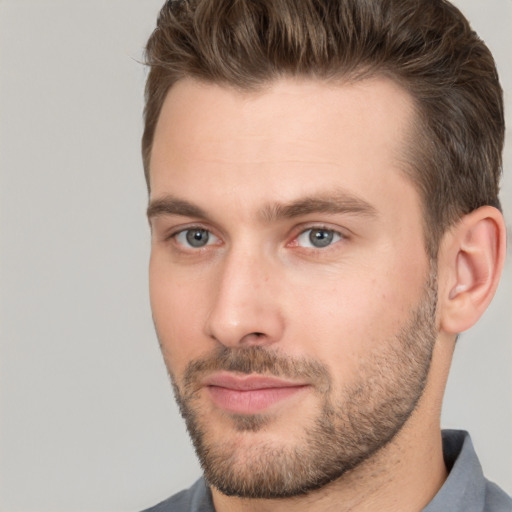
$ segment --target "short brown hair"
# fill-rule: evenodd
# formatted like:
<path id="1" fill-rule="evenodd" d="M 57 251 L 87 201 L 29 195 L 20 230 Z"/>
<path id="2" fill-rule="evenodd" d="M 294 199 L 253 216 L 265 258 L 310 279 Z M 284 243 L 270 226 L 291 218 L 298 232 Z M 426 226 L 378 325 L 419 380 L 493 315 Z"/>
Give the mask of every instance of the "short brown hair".
<path id="1" fill-rule="evenodd" d="M 186 77 L 247 90 L 256 89 L 282 76 L 302 76 L 328 80 L 342 78 L 357 79 L 378 74 L 392 78 L 413 96 L 418 114 L 417 128 L 408 160 L 410 176 L 420 192 L 423 201 L 427 246 L 431 256 L 435 256 L 440 238 L 446 229 L 463 215 L 483 205 L 500 206 L 498 197 L 504 137 L 503 99 L 493 56 L 458 9 L 445 0 L 168 0 L 161 10 L 156 27 L 147 44 L 146 63 L 150 66 L 145 95 L 145 126 L 142 142 L 143 161 L 148 187 L 150 159 L 154 133 L 162 105 L 169 89 L 176 81 Z"/>

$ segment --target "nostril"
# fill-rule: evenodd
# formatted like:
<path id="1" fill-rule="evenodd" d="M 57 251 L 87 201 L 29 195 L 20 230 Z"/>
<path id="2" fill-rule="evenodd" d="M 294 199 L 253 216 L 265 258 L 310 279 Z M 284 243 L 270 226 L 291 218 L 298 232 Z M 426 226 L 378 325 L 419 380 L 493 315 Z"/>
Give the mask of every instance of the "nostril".
<path id="1" fill-rule="evenodd" d="M 240 345 L 246 345 L 244 346 L 254 345 L 258 345 L 266 342 L 266 340 L 270 338 L 269 337 L 268 335 L 262 332 L 252 332 L 242 337 L 244 338 L 240 339 Z"/>

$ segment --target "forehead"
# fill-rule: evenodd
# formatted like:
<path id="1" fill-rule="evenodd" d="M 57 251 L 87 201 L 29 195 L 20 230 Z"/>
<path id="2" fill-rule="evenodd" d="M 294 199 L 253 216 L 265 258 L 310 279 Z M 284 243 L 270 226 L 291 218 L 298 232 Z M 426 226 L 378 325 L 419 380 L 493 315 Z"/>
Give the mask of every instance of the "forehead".
<path id="1" fill-rule="evenodd" d="M 166 97 L 156 129 L 150 166 L 151 198 L 167 193 L 192 194 L 198 184 L 216 189 L 222 186 L 228 192 L 239 192 L 243 185 L 256 195 L 257 190 L 266 195 L 286 196 L 286 192 L 303 194 L 316 186 L 323 186 L 333 181 L 357 195 L 362 191 L 377 192 L 383 181 L 402 179 L 403 154 L 414 117 L 414 106 L 411 96 L 388 78 L 372 78 L 353 83 L 329 83 L 318 80 L 281 79 L 256 92 L 242 92 L 228 87 L 183 80 L 174 85 Z"/>

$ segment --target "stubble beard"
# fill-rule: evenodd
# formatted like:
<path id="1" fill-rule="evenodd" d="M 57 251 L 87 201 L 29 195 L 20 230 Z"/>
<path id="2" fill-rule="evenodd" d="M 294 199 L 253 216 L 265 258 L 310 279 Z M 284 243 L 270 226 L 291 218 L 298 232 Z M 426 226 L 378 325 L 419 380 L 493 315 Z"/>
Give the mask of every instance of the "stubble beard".
<path id="1" fill-rule="evenodd" d="M 208 483 L 226 495 L 248 498 L 276 499 L 302 495 L 325 486 L 372 457 L 395 437 L 413 412 L 425 388 L 437 332 L 435 323 L 437 298 L 435 273 L 431 271 L 422 299 L 397 334 L 390 340 L 384 340 L 372 355 L 358 369 L 359 380 L 337 393 L 332 386 L 332 378 L 327 367 L 318 361 L 290 359 L 258 346 L 234 349 L 223 346 L 207 357 L 190 363 L 187 367 L 181 389 L 171 374 L 175 396 Z M 222 439 L 212 437 L 200 407 L 198 383 L 201 377 L 211 372 L 221 370 L 245 373 L 259 373 L 294 379 L 308 378 L 313 384 L 320 403 L 316 419 L 305 419 L 303 435 L 292 444 L 278 445 L 273 441 L 261 442 L 262 436 L 255 443 L 245 442 L 241 448 L 231 439 L 229 431 Z M 244 415 L 231 414 L 230 421 L 235 430 L 249 435 L 272 428 L 273 417 L 264 414 Z"/>

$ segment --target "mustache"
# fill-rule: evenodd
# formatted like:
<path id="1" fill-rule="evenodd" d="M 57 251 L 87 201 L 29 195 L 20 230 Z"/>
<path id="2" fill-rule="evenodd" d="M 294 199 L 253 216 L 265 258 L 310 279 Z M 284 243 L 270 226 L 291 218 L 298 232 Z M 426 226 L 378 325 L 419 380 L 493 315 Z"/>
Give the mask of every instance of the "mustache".
<path id="1" fill-rule="evenodd" d="M 248 374 L 254 373 L 310 382 L 315 385 L 320 392 L 328 392 L 331 386 L 331 378 L 328 368 L 318 361 L 308 358 L 294 358 L 277 353 L 260 346 L 238 347 L 234 348 L 221 346 L 202 358 L 191 361 L 187 366 L 184 373 L 183 384 L 187 393 L 195 391 L 199 386 L 200 381 L 207 375 L 214 372 L 224 371 Z"/>

